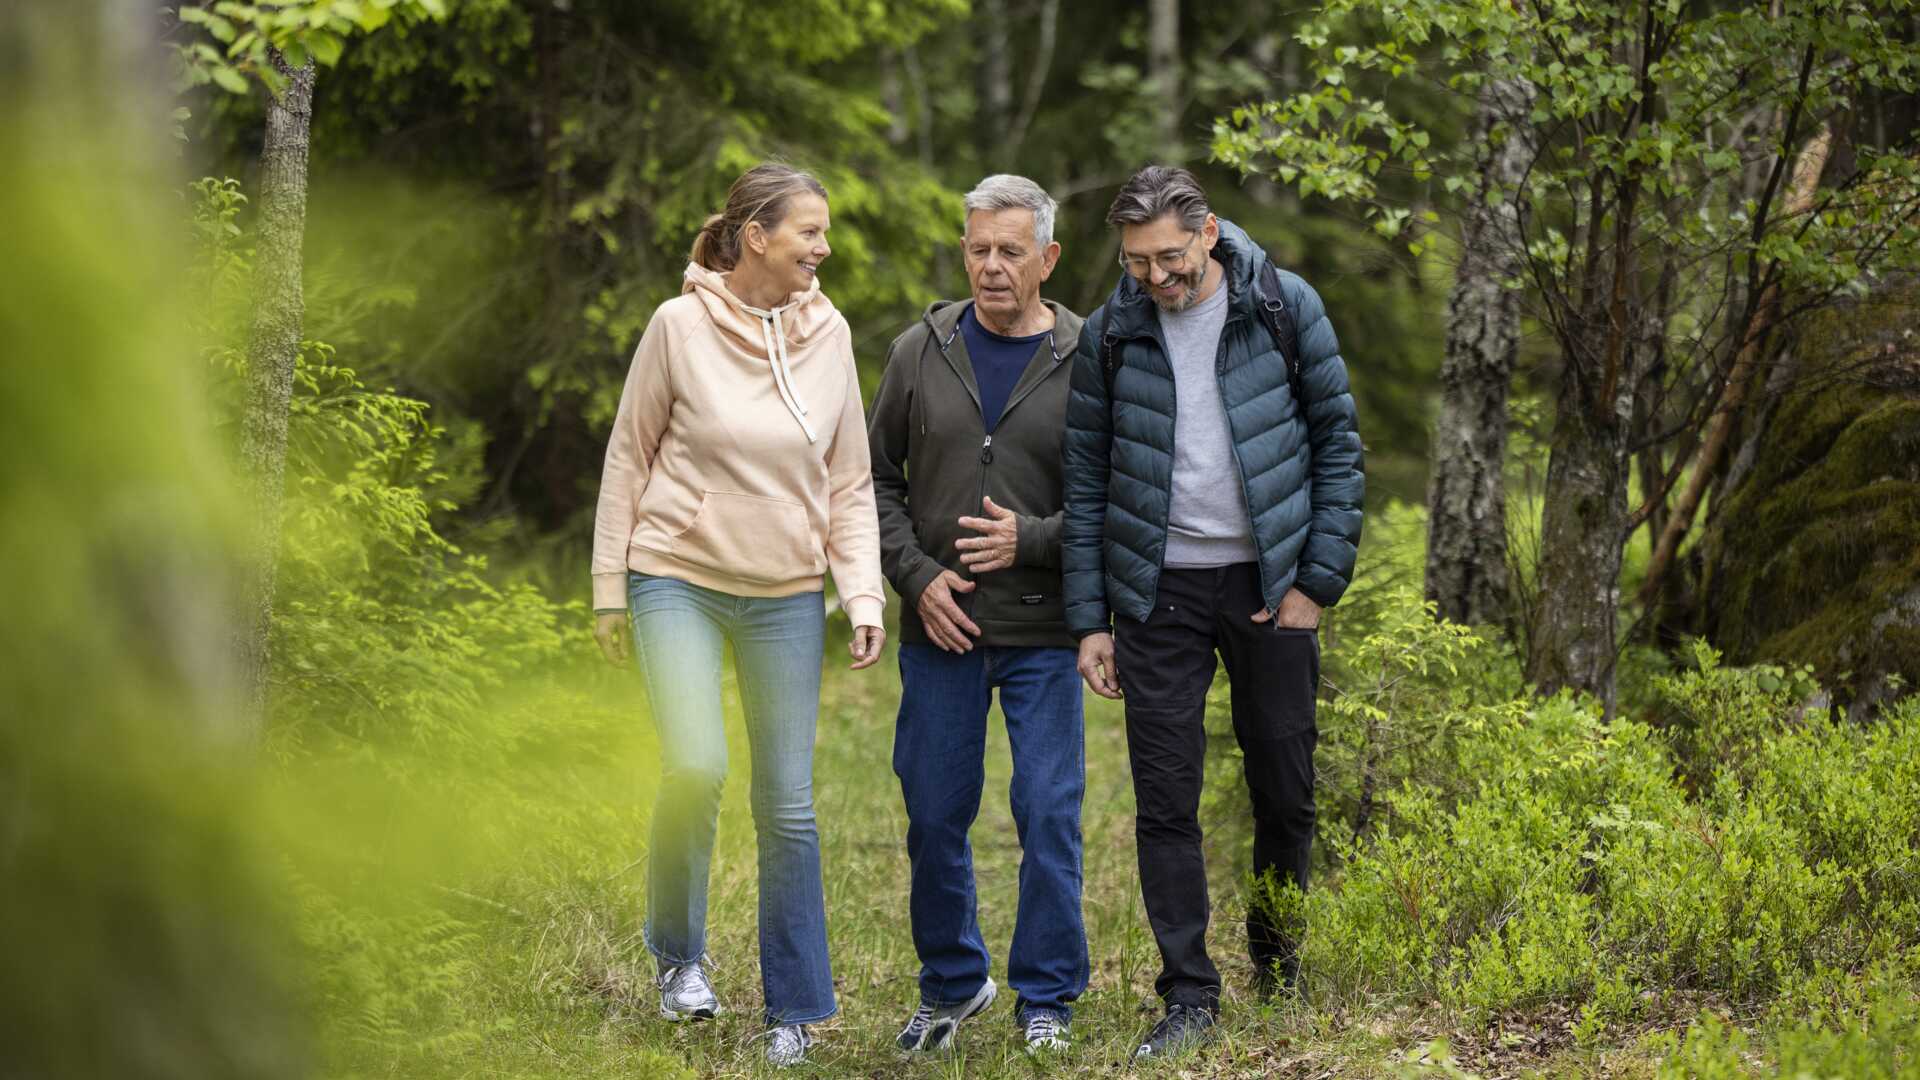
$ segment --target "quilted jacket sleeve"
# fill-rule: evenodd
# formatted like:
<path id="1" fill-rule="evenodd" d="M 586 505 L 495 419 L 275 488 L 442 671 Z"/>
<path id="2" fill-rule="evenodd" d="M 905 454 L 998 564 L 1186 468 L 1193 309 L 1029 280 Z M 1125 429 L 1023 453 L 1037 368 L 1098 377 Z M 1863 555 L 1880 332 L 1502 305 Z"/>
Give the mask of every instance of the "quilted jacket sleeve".
<path id="1" fill-rule="evenodd" d="M 1337 339 L 1320 297 L 1310 286 L 1295 278 L 1291 305 L 1298 323 L 1302 387 L 1305 392 L 1311 449 L 1311 525 L 1298 565 L 1294 586 L 1323 607 L 1335 605 L 1352 581 L 1362 528 L 1365 481 L 1355 405 Z"/>
<path id="2" fill-rule="evenodd" d="M 1073 361 L 1063 446 L 1064 506 L 1060 535 L 1065 621 L 1076 638 L 1111 630 L 1104 584 L 1103 532 L 1107 509 L 1112 440 L 1109 396 L 1098 351 L 1106 315 L 1103 307 L 1084 322 Z"/>

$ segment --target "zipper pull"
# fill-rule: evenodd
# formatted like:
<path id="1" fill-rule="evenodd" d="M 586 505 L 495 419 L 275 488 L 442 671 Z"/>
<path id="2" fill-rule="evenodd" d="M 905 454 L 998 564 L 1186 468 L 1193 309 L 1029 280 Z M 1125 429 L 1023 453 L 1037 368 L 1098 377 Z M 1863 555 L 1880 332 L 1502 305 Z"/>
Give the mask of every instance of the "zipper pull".
<path id="1" fill-rule="evenodd" d="M 992 435 L 985 435 L 980 461 L 984 464 L 991 464 L 993 457 L 991 446 L 992 442 Z"/>

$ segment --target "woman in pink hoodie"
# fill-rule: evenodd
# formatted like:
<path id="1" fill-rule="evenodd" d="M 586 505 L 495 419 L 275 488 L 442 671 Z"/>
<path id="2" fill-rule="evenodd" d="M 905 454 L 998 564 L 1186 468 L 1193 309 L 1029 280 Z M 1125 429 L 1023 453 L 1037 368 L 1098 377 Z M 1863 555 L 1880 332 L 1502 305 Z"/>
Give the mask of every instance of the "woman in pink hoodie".
<path id="1" fill-rule="evenodd" d="M 829 572 L 855 629 L 850 648 L 856 670 L 877 662 L 884 640 L 877 525 L 864 420 L 848 324 L 819 288 L 816 273 L 829 252 L 827 193 L 813 176 L 770 163 L 743 173 L 695 242 L 681 295 L 655 310 L 632 362 L 609 441 L 597 511 L 592 566 L 598 641 L 610 662 L 625 664 L 630 646 L 645 676 L 664 761 L 651 839 L 646 941 L 658 960 L 662 1012 L 670 1019 L 711 1018 L 720 1008 L 704 966 L 707 875 L 727 762 L 721 691 L 723 646 L 731 642 L 753 760 L 751 800 L 759 844 L 760 947 L 769 1061 L 784 1065 L 805 1059 L 807 1028 L 837 1012 L 828 957 L 819 847 L 812 802 L 812 758 L 825 636 L 824 575 Z"/>

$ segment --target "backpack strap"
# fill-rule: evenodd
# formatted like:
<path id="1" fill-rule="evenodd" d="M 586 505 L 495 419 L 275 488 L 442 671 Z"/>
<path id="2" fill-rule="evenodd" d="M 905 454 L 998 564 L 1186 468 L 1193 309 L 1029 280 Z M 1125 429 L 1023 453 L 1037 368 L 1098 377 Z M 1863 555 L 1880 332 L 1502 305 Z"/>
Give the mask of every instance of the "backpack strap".
<path id="1" fill-rule="evenodd" d="M 1256 298 L 1259 315 L 1286 367 L 1289 388 L 1293 398 L 1304 415 L 1306 404 L 1299 351 L 1297 326 L 1286 304 L 1277 268 L 1269 261 L 1262 265 L 1259 294 Z M 1100 359 L 1108 397 L 1108 408 L 1111 413 L 1113 391 L 1118 368 L 1117 338 L 1111 329 L 1103 329 L 1100 350 Z"/>
<path id="2" fill-rule="evenodd" d="M 1118 366 L 1116 343 L 1118 338 L 1110 328 L 1103 328 L 1100 350 L 1100 358 L 1107 394 L 1109 411 L 1111 411 L 1112 398 Z"/>
<path id="3" fill-rule="evenodd" d="M 1260 276 L 1260 296 L 1256 297 L 1260 316 L 1285 364 L 1290 392 L 1303 414 L 1307 403 L 1303 386 L 1297 328 L 1291 313 L 1285 302 L 1278 271 L 1270 261 L 1263 264 Z"/>

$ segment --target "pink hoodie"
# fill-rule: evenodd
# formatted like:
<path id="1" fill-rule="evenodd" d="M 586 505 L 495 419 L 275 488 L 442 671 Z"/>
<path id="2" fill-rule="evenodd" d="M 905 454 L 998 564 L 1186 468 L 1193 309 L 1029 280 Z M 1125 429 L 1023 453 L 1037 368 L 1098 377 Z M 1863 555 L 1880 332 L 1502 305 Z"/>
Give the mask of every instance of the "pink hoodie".
<path id="1" fill-rule="evenodd" d="M 651 318 L 632 362 L 609 441 L 597 509 L 592 564 L 595 608 L 625 608 L 627 570 L 678 579 L 734 595 L 772 597 L 821 590 L 828 569 L 854 625 L 879 627 L 884 602 L 868 444 L 848 324 L 815 283 L 771 312 L 749 307 L 728 290 L 726 275 L 689 264 L 681 296 L 661 305 Z"/>

